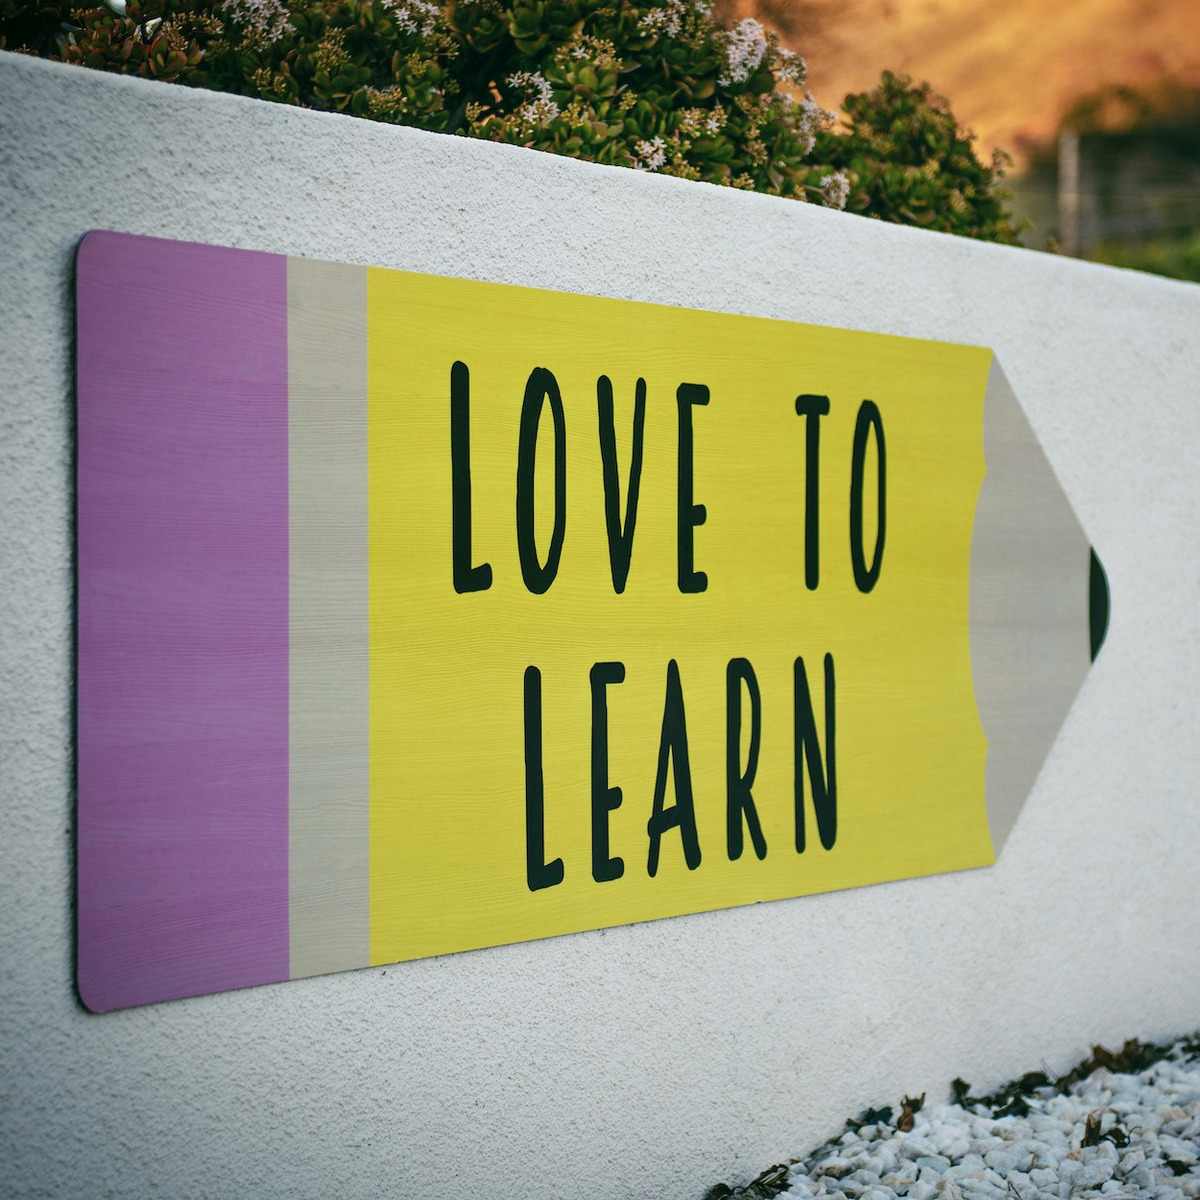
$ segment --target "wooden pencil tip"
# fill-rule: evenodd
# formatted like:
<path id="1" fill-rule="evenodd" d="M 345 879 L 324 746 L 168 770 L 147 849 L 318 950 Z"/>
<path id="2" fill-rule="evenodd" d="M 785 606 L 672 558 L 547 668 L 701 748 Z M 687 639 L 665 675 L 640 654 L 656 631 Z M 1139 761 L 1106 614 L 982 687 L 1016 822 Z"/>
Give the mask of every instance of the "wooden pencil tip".
<path id="1" fill-rule="evenodd" d="M 1109 591 L 1105 571 L 1095 551 L 1090 549 L 1089 607 L 1091 658 L 1094 662 L 1105 639 L 1109 618 Z"/>

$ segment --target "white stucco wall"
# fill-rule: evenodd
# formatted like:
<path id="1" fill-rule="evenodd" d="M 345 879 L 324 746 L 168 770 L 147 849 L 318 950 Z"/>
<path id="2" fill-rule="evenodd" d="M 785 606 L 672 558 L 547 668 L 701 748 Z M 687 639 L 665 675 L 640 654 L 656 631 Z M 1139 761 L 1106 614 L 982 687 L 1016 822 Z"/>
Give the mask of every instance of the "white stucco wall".
<path id="1" fill-rule="evenodd" d="M 24 1196 L 654 1197 L 693 1200 L 718 1178 L 737 1183 L 830 1135 L 850 1111 L 923 1091 L 942 1099 L 955 1073 L 987 1088 L 1042 1062 L 1063 1070 L 1094 1041 L 1167 1034 L 1200 1026 L 1200 736 L 1200 287 L 870 222 L 809 206 L 505 148 L 0 56 L 0 1193 Z M 1114 602 L 1110 637 L 996 867 L 92 1016 L 74 998 L 72 914 L 72 257 L 79 236 L 90 227 L 987 345 L 995 349 L 1108 571 Z"/>

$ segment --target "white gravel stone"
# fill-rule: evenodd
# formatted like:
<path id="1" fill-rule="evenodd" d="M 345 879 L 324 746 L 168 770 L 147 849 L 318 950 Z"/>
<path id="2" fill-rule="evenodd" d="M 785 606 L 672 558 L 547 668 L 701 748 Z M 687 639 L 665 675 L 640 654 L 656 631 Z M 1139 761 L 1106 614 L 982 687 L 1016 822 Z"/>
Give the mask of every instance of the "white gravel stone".
<path id="1" fill-rule="evenodd" d="M 1138 1074 L 1117 1074 L 1101 1068 L 1062 1094 L 1041 1087 L 1027 1097 L 1028 1115 L 993 1117 L 984 1106 L 933 1105 L 914 1114 L 912 1130 L 903 1133 L 884 1123 L 866 1125 L 817 1150 L 792 1168 L 782 1200 L 1036 1200 L 1052 1197 L 1110 1197 L 1114 1200 L 1200 1200 L 1200 1061 L 1177 1048 L 1166 1058 Z M 1100 1142 L 1084 1146 L 1089 1121 L 1100 1131 Z"/>

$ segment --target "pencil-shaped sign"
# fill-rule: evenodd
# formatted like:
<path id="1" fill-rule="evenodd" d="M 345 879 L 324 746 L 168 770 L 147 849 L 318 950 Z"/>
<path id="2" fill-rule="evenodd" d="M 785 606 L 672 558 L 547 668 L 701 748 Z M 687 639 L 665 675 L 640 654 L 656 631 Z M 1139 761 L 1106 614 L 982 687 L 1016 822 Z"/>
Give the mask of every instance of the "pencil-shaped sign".
<path id="1" fill-rule="evenodd" d="M 987 864 L 1005 839 L 1102 638 L 1108 608 L 1100 566 L 989 349 L 97 232 L 85 237 L 78 256 L 79 987 L 96 1010 Z"/>

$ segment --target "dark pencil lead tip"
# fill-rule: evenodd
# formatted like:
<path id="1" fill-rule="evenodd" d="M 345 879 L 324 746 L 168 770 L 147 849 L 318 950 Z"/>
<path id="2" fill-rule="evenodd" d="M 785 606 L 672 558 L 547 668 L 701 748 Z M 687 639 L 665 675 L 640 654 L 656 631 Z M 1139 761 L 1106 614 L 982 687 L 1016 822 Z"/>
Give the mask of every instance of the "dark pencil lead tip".
<path id="1" fill-rule="evenodd" d="M 1093 548 L 1090 553 L 1089 606 L 1091 658 L 1094 662 L 1105 639 L 1109 618 L 1109 591 L 1105 571 Z"/>

